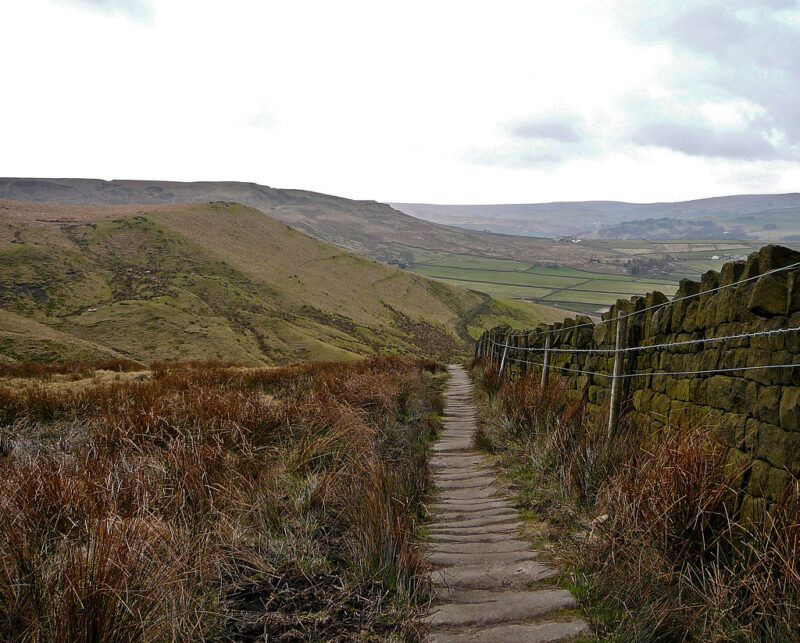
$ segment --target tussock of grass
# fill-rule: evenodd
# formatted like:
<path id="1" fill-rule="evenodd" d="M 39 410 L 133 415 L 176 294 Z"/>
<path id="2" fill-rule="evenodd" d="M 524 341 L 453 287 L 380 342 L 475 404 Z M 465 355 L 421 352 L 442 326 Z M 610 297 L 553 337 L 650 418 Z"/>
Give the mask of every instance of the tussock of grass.
<path id="1" fill-rule="evenodd" d="M 77 378 L 89 376 L 98 370 L 107 370 L 119 372 L 129 372 L 143 369 L 143 365 L 132 360 L 117 358 L 112 358 L 103 360 L 91 362 L 76 360 L 49 362 L 37 362 L 33 361 L 17 362 L 0 362 L 0 378 L 6 377 L 25 378 L 48 379 L 55 375 L 65 375 Z"/>
<path id="2" fill-rule="evenodd" d="M 555 377 L 547 390 L 542 390 L 531 375 L 516 382 L 503 381 L 486 363 L 475 364 L 475 378 L 486 395 L 484 411 L 490 419 L 481 438 L 485 448 L 492 449 L 519 491 L 520 504 L 547 517 L 570 571 L 565 579 L 600 635 L 618 641 L 727 640 L 790 641 L 800 638 L 800 485 L 794 480 L 768 514 L 758 521 L 740 519 L 742 469 L 726 465 L 725 452 L 714 439 L 715 428 L 691 418 L 654 436 L 638 426 L 625 426 L 609 439 L 602 417 L 589 413 Z"/>
<path id="3" fill-rule="evenodd" d="M 403 358 L 378 358 L 352 363 L 320 363 L 273 369 L 240 369 L 224 363 L 156 364 L 150 380 L 126 380 L 74 390 L 53 390 L 42 386 L 0 387 L 0 635 L 3 640 L 257 640 L 285 637 L 289 640 L 339 640 L 393 635 L 409 638 L 418 636 L 412 617 L 425 604 L 424 563 L 413 534 L 430 481 L 425 450 L 436 429 L 440 394 L 429 373 L 436 365 Z"/>

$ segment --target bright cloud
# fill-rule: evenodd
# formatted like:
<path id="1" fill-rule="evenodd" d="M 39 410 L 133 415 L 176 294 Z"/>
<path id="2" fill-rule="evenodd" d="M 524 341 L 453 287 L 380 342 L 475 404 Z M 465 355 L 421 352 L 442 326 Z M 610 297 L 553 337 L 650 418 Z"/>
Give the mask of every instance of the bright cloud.
<path id="1" fill-rule="evenodd" d="M 578 0 L 568 3 L 441 1 L 384 2 L 304 0 L 292 3 L 268 3 L 250 0 L 28 0 L 0 4 L 0 20 L 7 27 L 0 45 L 8 97 L 0 103 L 0 175 L 253 181 L 281 187 L 298 187 L 354 197 L 398 201 L 469 202 L 516 202 L 607 198 L 644 201 L 669 200 L 742 192 L 797 191 L 800 181 L 800 6 L 797 2 L 729 0 Z"/>

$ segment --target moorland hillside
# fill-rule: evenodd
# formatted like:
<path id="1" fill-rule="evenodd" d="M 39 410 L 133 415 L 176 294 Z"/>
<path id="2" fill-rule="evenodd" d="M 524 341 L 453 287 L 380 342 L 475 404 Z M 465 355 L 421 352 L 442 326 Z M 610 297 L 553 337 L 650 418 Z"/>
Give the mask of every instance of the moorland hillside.
<path id="1" fill-rule="evenodd" d="M 545 308 L 500 301 L 479 293 L 433 281 L 339 249 L 294 230 L 254 209 L 227 202 L 149 206 L 71 206 L 1 201 L 0 206 L 0 350 L 6 359 L 96 359 L 122 356 L 136 360 L 217 358 L 257 364 L 314 359 L 345 359 L 381 351 L 452 358 L 467 350 L 470 335 L 503 320 L 524 324 L 559 315 Z"/>
<path id="2" fill-rule="evenodd" d="M 257 209 L 301 232 L 344 249 L 385 262 L 413 263 L 420 251 L 434 250 L 466 255 L 515 260 L 535 264 L 554 264 L 588 269 L 594 272 L 622 273 L 629 257 L 603 248 L 585 248 L 547 238 L 524 237 L 448 227 L 406 214 L 384 203 L 354 200 L 302 190 L 279 189 L 253 183 L 233 182 L 195 182 L 30 178 L 0 178 L 0 199 L 79 205 L 161 204 L 183 202 L 233 201 Z"/>
<path id="3" fill-rule="evenodd" d="M 616 201 L 585 201 L 519 204 L 461 205 L 414 203 L 390 203 L 393 207 L 410 215 L 443 224 L 510 234 L 541 236 L 579 235 L 583 237 L 672 239 L 693 238 L 722 238 L 722 234 L 741 239 L 788 241 L 800 239 L 800 193 L 735 195 L 674 202 L 648 203 L 632 203 Z M 652 220 L 663 220 L 657 228 L 653 228 Z"/>

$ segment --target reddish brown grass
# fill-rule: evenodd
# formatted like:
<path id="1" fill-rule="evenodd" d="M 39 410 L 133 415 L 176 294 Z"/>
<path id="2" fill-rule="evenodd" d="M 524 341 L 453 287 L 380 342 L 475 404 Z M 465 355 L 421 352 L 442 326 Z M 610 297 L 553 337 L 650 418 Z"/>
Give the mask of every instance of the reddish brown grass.
<path id="1" fill-rule="evenodd" d="M 54 375 L 67 375 L 75 377 L 86 377 L 98 370 L 107 370 L 119 372 L 128 372 L 142 370 L 143 365 L 135 361 L 122 358 L 109 358 L 109 359 L 90 362 L 75 360 L 52 362 L 0 362 L 0 377 L 33 378 L 48 379 Z"/>
<path id="2" fill-rule="evenodd" d="M 559 527 L 563 554 L 572 567 L 570 584 L 600 634 L 615 640 L 745 640 L 786 641 L 800 639 L 800 485 L 793 479 L 782 496 L 758 522 L 736 516 L 743 497 L 741 469 L 726 464 L 726 452 L 714 439 L 718 429 L 692 418 L 653 437 L 647 429 L 629 424 L 609 438 L 601 418 L 587 412 L 580 400 L 569 403 L 564 386 L 557 379 L 543 392 L 534 378 L 497 382 L 497 373 L 486 373 L 487 365 L 478 364 L 476 377 L 489 395 L 488 411 L 496 429 L 484 435 L 519 488 L 520 502 L 547 514 Z"/>
<path id="3" fill-rule="evenodd" d="M 413 632 L 414 603 L 424 598 L 417 581 L 424 565 L 414 540 L 414 529 L 429 480 L 424 448 L 435 427 L 427 418 L 436 407 L 424 364 L 401 358 L 379 358 L 346 364 L 322 363 L 275 369 L 239 369 L 223 363 L 158 364 L 151 379 L 87 386 L 79 390 L 53 390 L 42 386 L 0 387 L 0 639 L 52 641 L 277 637 L 292 632 L 301 637 L 341 638 L 356 632 Z M 322 600 L 316 612 L 303 603 L 312 587 Z"/>

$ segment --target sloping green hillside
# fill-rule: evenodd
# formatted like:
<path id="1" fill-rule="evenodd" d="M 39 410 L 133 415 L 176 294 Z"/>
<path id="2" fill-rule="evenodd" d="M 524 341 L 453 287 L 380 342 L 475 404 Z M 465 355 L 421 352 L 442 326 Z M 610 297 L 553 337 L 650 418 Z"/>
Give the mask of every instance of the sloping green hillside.
<path id="1" fill-rule="evenodd" d="M 555 263 L 617 274 L 625 272 L 624 261 L 616 253 L 595 249 L 578 248 L 552 239 L 495 234 L 449 227 L 410 216 L 383 203 L 354 200 L 302 190 L 273 188 L 253 183 L 216 181 L 202 182 L 32 178 L 0 178 L 0 199 L 75 205 L 156 204 L 221 201 L 237 202 L 257 209 L 297 230 L 345 250 L 386 262 L 412 263 L 416 254 L 430 250 L 436 250 L 537 263 Z"/>
<path id="2" fill-rule="evenodd" d="M 273 363 L 311 359 L 344 359 L 377 352 L 393 352 L 451 358 L 468 352 L 468 331 L 505 322 L 530 325 L 541 319 L 541 311 L 490 299 L 486 295 L 443 284 L 335 248 L 296 231 L 254 209 L 231 203 L 187 204 L 152 206 L 70 206 L 4 201 L 0 203 L 0 322 L 0 354 L 12 359 L 54 359 L 72 357 L 122 355 L 138 360 L 212 358 L 231 359 L 248 363 Z"/>

